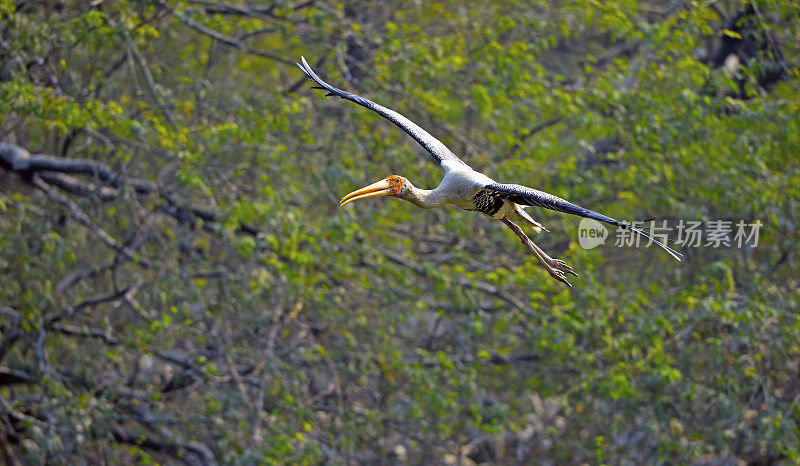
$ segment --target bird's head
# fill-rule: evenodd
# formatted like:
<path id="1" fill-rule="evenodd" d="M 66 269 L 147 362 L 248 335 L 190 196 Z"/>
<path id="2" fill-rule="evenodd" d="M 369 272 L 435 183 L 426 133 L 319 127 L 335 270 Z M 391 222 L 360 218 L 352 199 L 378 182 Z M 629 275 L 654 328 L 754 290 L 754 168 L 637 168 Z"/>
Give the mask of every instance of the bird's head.
<path id="1" fill-rule="evenodd" d="M 352 192 L 343 197 L 340 201 L 340 207 L 350 202 L 371 197 L 384 196 L 386 195 L 401 198 L 406 188 L 410 184 L 406 178 L 398 175 L 390 175 L 382 180 Z"/>

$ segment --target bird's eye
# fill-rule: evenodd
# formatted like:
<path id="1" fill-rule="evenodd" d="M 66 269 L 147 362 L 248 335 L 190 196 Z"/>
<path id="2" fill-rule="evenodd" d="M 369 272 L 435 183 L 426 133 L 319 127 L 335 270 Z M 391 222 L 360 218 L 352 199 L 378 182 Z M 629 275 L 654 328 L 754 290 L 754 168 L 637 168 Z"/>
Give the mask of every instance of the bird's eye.
<path id="1" fill-rule="evenodd" d="M 391 185 L 393 185 L 392 195 L 397 195 L 400 191 L 402 188 L 403 183 L 403 179 L 399 176 L 395 175 L 392 175 L 387 179 Z"/>

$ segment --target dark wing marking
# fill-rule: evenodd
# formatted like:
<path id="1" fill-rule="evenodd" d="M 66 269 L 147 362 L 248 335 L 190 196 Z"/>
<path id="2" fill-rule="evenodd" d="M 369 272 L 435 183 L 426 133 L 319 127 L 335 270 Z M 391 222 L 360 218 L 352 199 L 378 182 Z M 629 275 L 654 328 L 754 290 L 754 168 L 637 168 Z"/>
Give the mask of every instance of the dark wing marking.
<path id="1" fill-rule="evenodd" d="M 507 199 L 520 205 L 535 206 L 601 221 L 622 228 L 628 228 L 658 245 L 680 262 L 682 255 L 676 251 L 654 238 L 646 231 L 635 225 L 617 220 L 607 216 L 571 203 L 561 198 L 545 192 L 519 185 L 494 183 L 486 186 L 482 190 L 494 191 L 496 196 Z"/>
<path id="2" fill-rule="evenodd" d="M 490 216 L 494 216 L 502 207 L 504 203 L 504 194 L 498 191 L 487 189 L 482 189 L 473 195 L 472 199 L 475 206 L 475 210 Z"/>
<path id="3" fill-rule="evenodd" d="M 573 204 L 561 198 L 545 192 L 519 185 L 513 184 L 506 184 L 494 183 L 485 186 L 485 190 L 493 191 L 495 195 L 504 198 L 521 205 L 541 207 L 557 211 L 589 218 L 608 223 L 618 226 L 622 223 L 612 218 Z"/>
<path id="4" fill-rule="evenodd" d="M 412 137 L 429 152 L 438 163 L 445 161 L 454 161 L 466 166 L 467 165 L 441 142 L 407 118 L 396 112 L 359 96 L 334 87 L 322 80 L 311 68 L 303 57 L 301 57 L 302 64 L 298 63 L 297 66 L 311 79 L 321 87 L 312 87 L 312 89 L 322 89 L 328 91 L 327 97 L 334 95 L 344 99 L 349 100 L 373 111 L 392 122 Z"/>

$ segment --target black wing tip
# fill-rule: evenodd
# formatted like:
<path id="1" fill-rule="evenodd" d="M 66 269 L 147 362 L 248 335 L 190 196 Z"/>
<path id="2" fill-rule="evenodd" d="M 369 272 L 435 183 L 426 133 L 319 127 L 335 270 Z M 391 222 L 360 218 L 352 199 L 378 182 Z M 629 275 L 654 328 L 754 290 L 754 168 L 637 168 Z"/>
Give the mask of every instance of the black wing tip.
<path id="1" fill-rule="evenodd" d="M 307 77 L 314 78 L 314 75 L 313 71 L 304 57 L 305 56 L 301 56 L 301 63 L 296 63 L 296 64 Z"/>
<path id="2" fill-rule="evenodd" d="M 660 247 L 681 263 L 683 255 L 655 238 L 646 231 L 630 222 L 620 221 L 591 210 L 578 206 L 551 194 L 521 185 L 495 183 L 485 185 L 485 188 L 518 196 L 518 200 L 508 196 L 515 203 L 536 206 L 596 220 L 610 224 L 622 229 L 629 228 Z M 645 221 L 654 220 L 654 218 Z"/>
<path id="3" fill-rule="evenodd" d="M 658 246 L 664 250 L 679 262 L 682 262 L 683 254 L 682 254 L 656 239 L 643 229 L 630 223 L 625 222 L 621 222 L 620 228 L 630 228 L 631 230 L 648 239 Z"/>
<path id="4" fill-rule="evenodd" d="M 329 91 L 324 97 L 337 96 L 344 98 L 344 92 L 332 86 L 321 79 L 313 70 L 303 56 L 300 56 L 302 63 L 296 63 L 297 66 L 303 71 L 307 78 L 319 85 L 317 86 L 311 86 L 309 89 Z"/>
<path id="5" fill-rule="evenodd" d="M 449 150 L 445 145 L 408 119 L 397 112 L 382 106 L 368 99 L 333 86 L 322 80 L 311 68 L 305 58 L 301 56 L 301 62 L 296 65 L 311 79 L 328 92 L 328 96 L 336 96 L 344 100 L 348 100 L 373 111 L 392 122 L 408 134 L 427 150 L 440 165 L 443 160 L 453 160 L 465 166 L 470 167 Z"/>
<path id="6" fill-rule="evenodd" d="M 296 65 L 302 69 L 307 75 L 308 73 L 308 69 L 310 69 L 310 68 L 305 58 L 301 54 L 301 63 L 296 63 Z"/>

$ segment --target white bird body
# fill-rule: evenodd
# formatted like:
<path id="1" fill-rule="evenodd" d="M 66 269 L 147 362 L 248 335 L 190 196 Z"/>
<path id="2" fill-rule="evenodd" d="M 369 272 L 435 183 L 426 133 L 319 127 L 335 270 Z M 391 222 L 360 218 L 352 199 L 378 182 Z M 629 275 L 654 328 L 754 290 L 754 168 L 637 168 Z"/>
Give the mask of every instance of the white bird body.
<path id="1" fill-rule="evenodd" d="M 355 191 L 342 198 L 340 205 L 364 198 L 387 195 L 404 199 L 422 208 L 430 209 L 446 204 L 451 204 L 468 211 L 475 211 L 501 221 L 511 228 L 524 244 L 539 260 L 551 276 L 571 287 L 566 280 L 565 272 L 578 276 L 565 262 L 550 257 L 530 240 L 514 222 L 525 223 L 537 232 L 544 229 L 539 223 L 532 219 L 525 210 L 525 206 L 536 206 L 593 219 L 622 228 L 629 228 L 662 248 L 679 261 L 681 255 L 661 242 L 639 227 L 579 206 L 545 192 L 514 184 L 501 184 L 484 174 L 473 170 L 442 143 L 417 125 L 395 111 L 382 106 L 360 96 L 338 89 L 323 81 L 310 67 L 305 59 L 301 57 L 302 64 L 297 65 L 309 78 L 319 85 L 313 89 L 322 89 L 328 91 L 327 96 L 336 96 L 354 102 L 375 112 L 397 125 L 423 146 L 442 167 L 445 173 L 439 185 L 431 190 L 417 188 L 402 176 L 394 175 Z"/>
<path id="2" fill-rule="evenodd" d="M 474 200 L 476 194 L 487 187 L 496 183 L 493 179 L 482 173 L 476 171 L 463 164 L 458 164 L 443 160 L 442 165 L 445 171 L 445 175 L 439 185 L 432 190 L 426 190 L 414 187 L 406 179 L 405 184 L 412 191 L 401 197 L 422 208 L 431 209 L 446 204 L 450 204 L 467 211 L 476 211 L 484 215 L 497 220 L 508 218 L 514 221 L 527 223 L 534 228 L 537 232 L 544 228 L 524 211 L 524 207 L 506 200 L 498 210 L 493 213 L 481 211 Z"/>
<path id="3" fill-rule="evenodd" d="M 463 164 L 457 164 L 447 161 L 442 161 L 442 165 L 445 171 L 443 179 L 434 191 L 441 192 L 443 197 L 447 203 L 455 205 L 465 210 L 474 211 L 476 206 L 472 200 L 473 196 L 481 189 L 490 184 L 495 183 L 492 179 L 482 173 L 476 171 Z"/>

